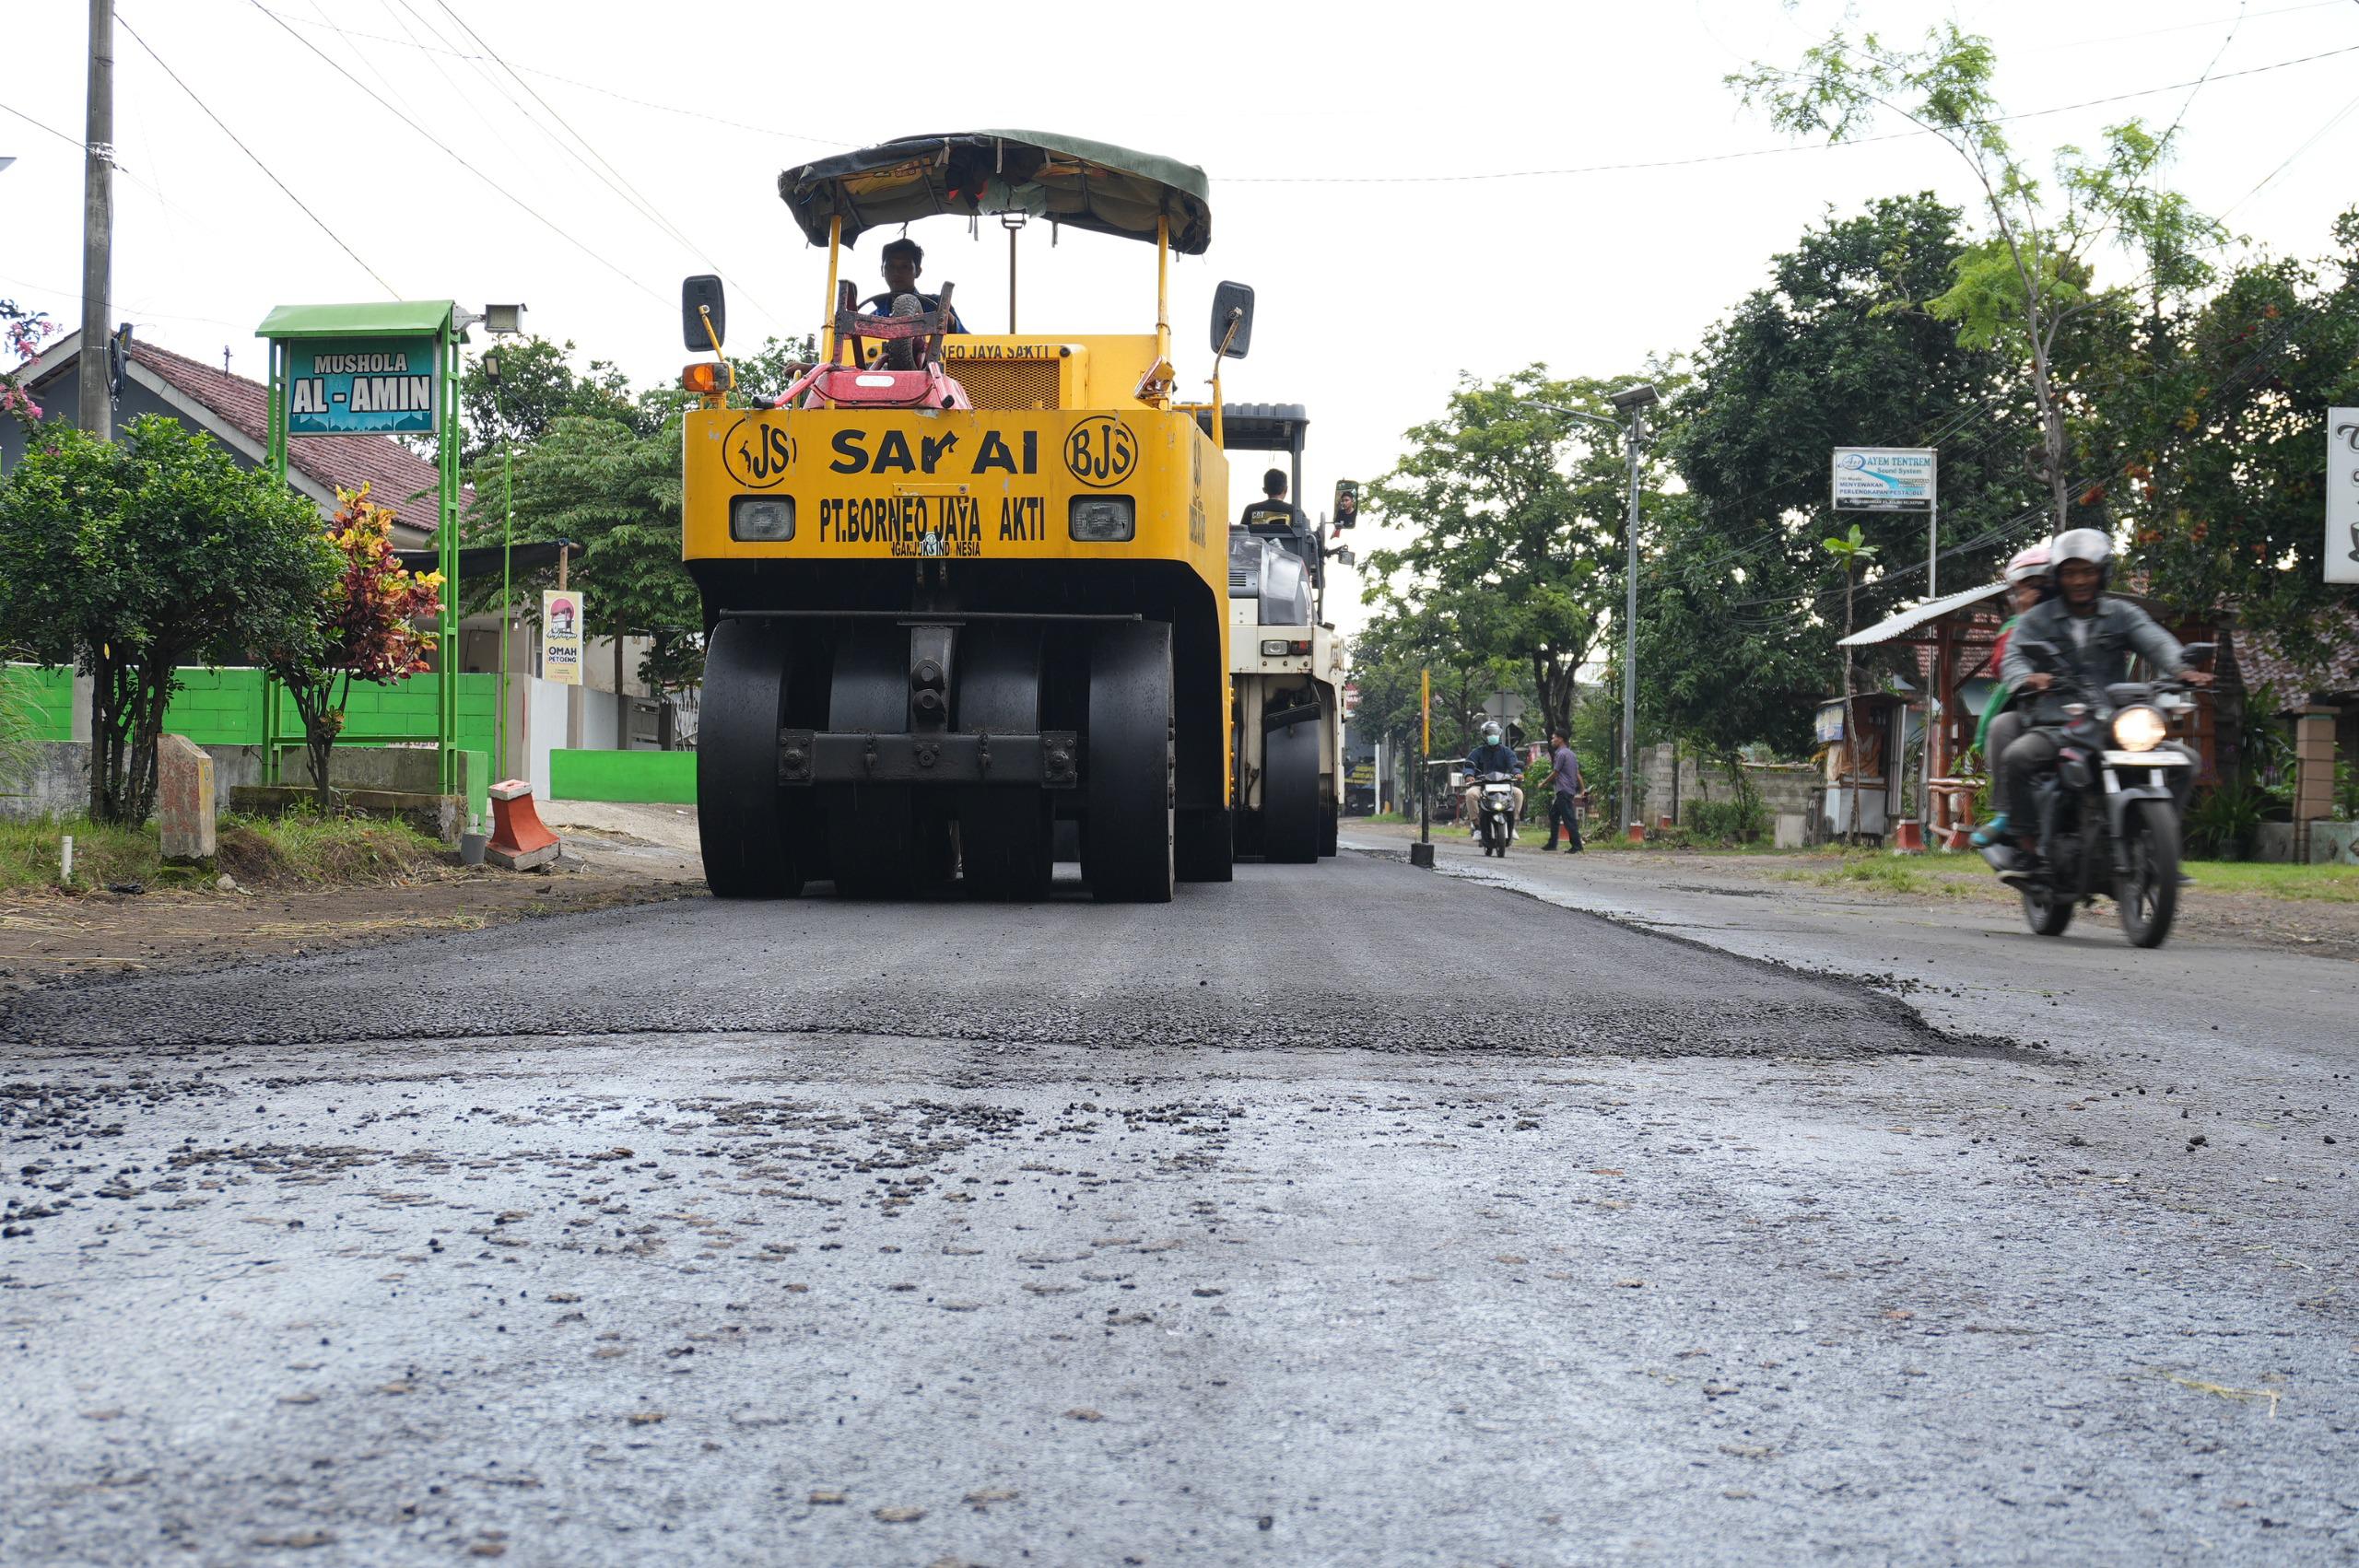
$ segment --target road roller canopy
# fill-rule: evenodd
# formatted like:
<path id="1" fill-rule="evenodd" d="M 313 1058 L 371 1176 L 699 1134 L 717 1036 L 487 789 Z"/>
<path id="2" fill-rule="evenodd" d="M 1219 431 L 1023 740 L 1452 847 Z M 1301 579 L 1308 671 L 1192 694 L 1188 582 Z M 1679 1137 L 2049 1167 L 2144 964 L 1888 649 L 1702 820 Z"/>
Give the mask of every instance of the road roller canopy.
<path id="1" fill-rule="evenodd" d="M 779 177 L 780 193 L 810 242 L 827 244 L 832 219 L 841 218 L 841 242 L 849 246 L 866 229 L 936 216 L 1020 214 L 1122 238 L 1156 241 L 1160 218 L 1169 218 L 1169 246 L 1183 254 L 1201 254 L 1210 243 L 1208 179 L 1200 168 L 1170 158 L 1086 139 L 1019 130 L 985 130 L 901 138 L 789 169 Z"/>

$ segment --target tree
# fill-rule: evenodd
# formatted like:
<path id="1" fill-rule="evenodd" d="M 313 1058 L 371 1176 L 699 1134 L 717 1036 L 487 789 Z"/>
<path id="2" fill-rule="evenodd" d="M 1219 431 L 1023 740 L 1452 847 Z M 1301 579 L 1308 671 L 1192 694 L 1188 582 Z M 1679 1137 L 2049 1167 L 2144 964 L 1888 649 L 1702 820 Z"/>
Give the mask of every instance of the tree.
<path id="1" fill-rule="evenodd" d="M 576 345 L 569 340 L 560 344 L 534 335 L 521 335 L 506 341 L 497 340 L 468 360 L 461 374 L 461 399 L 466 434 L 461 462 L 476 483 L 479 494 L 497 491 L 486 485 L 485 463 L 495 464 L 503 443 L 518 448 L 538 440 L 558 419 L 568 417 L 608 418 L 637 426 L 643 420 L 625 373 L 610 362 L 593 359 L 580 372 L 570 363 Z"/>
<path id="2" fill-rule="evenodd" d="M 1816 541 L 1839 526 L 1827 489 L 1834 447 L 1933 445 L 1940 451 L 1942 532 L 1952 555 L 1941 564 L 1944 585 L 1992 569 L 2026 511 L 2040 511 L 2040 485 L 2022 455 L 2038 442 L 2022 373 L 2007 354 L 1961 344 L 1957 328 L 1906 303 L 1940 289 L 1964 247 L 1957 211 L 1926 193 L 1877 199 L 1858 214 L 1825 216 L 1770 263 L 1766 278 L 1705 335 L 1687 390 L 1662 407 L 1656 442 L 1684 483 L 1647 505 L 1649 556 L 1640 592 L 1641 717 L 1726 760 L 1755 741 L 1786 756 L 1805 753 L 1834 649 L 1834 601 L 1844 586 Z M 1855 588 L 1871 603 L 1922 591 L 1926 534 L 1921 514 L 1853 514 L 1885 561 L 1909 564 Z"/>
<path id="3" fill-rule="evenodd" d="M 310 503 L 264 472 L 241 469 L 211 439 L 158 415 L 132 420 L 115 443 L 100 442 L 76 430 L 47 427 L 0 489 L 0 643 L 21 645 L 37 662 L 54 667 L 76 662 L 94 679 L 90 810 L 97 820 L 137 826 L 151 813 L 156 791 L 156 746 L 180 665 L 235 661 L 303 636 L 334 572 L 334 557 Z"/>
<path id="4" fill-rule="evenodd" d="M 1851 648 L 1843 648 L 1842 672 L 1845 711 L 1845 754 L 1850 779 L 1850 835 L 1858 837 L 1860 773 L 1863 766 L 1859 747 L 1860 732 L 1856 721 L 1855 700 L 1856 693 L 1855 661 Z M 1845 581 L 1845 615 L 1844 637 L 1847 640 L 1854 631 L 1853 587 L 1859 568 L 1875 556 L 1875 546 L 1866 542 L 1860 526 L 1854 522 L 1845 535 L 1824 538 L 1821 547 L 1842 567 Z"/>
<path id="5" fill-rule="evenodd" d="M 2233 608 L 2241 626 L 2267 629 L 2301 656 L 2324 652 L 2314 638 L 2324 605 L 2359 602 L 2359 595 L 2324 581 L 2321 472 L 2329 408 L 2359 404 L 2359 207 L 2333 227 L 2338 254 L 2316 264 L 2260 257 L 2233 270 L 2208 300 L 2171 316 L 2164 340 L 2096 397 L 2095 415 L 2109 442 L 2104 456 L 2121 476 L 2107 504 L 2130 534 L 2130 560 L 2144 575 L 2147 591 L 2177 610 L 2198 614 Z"/>
<path id="6" fill-rule="evenodd" d="M 1445 415 L 1406 433 L 1413 449 L 1369 491 L 1368 509 L 1417 530 L 1408 545 L 1368 555 L 1379 603 L 1449 628 L 1451 642 L 1480 661 L 1504 661 L 1524 671 L 1549 729 L 1567 725 L 1578 692 L 1578 674 L 1609 620 L 1620 582 L 1621 526 L 1626 504 L 1626 474 L 1620 448 L 1609 434 L 1535 404 L 1605 406 L 1604 393 L 1619 381 L 1552 379 L 1536 364 L 1494 383 L 1465 381 L 1451 394 Z"/>
<path id="7" fill-rule="evenodd" d="M 682 434 L 676 412 L 645 433 L 614 419 L 564 416 L 514 456 L 515 536 L 520 542 L 572 540 L 584 546 L 572 569 L 596 616 L 620 635 L 643 634 L 651 639 L 640 673 L 651 685 L 670 690 L 699 680 L 703 665 L 702 611 L 698 594 L 681 560 Z M 497 522 L 478 519 L 477 537 L 499 538 Z"/>
<path id="8" fill-rule="evenodd" d="M 1774 124 L 1794 135 L 1824 135 L 1830 143 L 1854 139 L 1869 132 L 1881 112 L 1894 115 L 1941 140 L 1962 160 L 1978 183 L 1994 238 L 1958 255 L 1949 287 L 1921 302 L 1934 316 L 1958 324 L 1968 346 L 2007 345 L 2027 357 L 2055 532 L 2072 527 L 2064 390 L 2057 378 L 2060 333 L 2083 316 L 2118 308 L 2125 296 L 2095 287 L 2093 254 L 2102 243 L 2124 238 L 2143 247 L 2160 275 L 2184 275 L 2203 246 L 2224 237 L 2216 224 L 2153 183 L 2177 128 L 2157 135 L 2135 119 L 2107 128 L 2105 149 L 2095 158 L 2070 146 L 2058 149 L 2053 193 L 2047 192 L 2000 129 L 2005 114 L 1991 88 L 1998 60 L 1989 41 L 1950 21 L 1934 26 L 1916 52 L 1891 52 L 1873 32 L 1854 42 L 1839 32 L 1806 52 L 1795 71 L 1760 65 L 1728 79 L 1751 104 L 1766 107 Z"/>
<path id="9" fill-rule="evenodd" d="M 332 748 L 343 727 L 351 682 L 390 685 L 431 668 L 425 655 L 437 646 L 434 635 L 417 629 L 413 622 L 440 614 L 441 574 L 411 574 L 394 556 L 391 537 L 393 511 L 370 500 L 365 483 L 359 492 L 338 491 L 339 507 L 328 527 L 336 559 L 335 575 L 318 602 L 312 618 L 287 640 L 264 649 L 264 664 L 287 687 L 304 723 L 306 749 L 317 800 L 323 809 L 334 805 L 329 766 Z"/>

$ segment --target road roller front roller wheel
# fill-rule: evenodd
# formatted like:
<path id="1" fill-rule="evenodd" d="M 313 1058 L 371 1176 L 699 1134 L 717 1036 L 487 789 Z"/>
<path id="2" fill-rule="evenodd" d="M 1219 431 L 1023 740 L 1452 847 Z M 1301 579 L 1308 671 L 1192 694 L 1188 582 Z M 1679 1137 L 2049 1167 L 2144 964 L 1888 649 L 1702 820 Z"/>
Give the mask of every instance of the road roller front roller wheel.
<path id="1" fill-rule="evenodd" d="M 1003 901 L 1033 901 L 1048 895 L 1053 873 L 1053 801 L 1045 788 L 1029 783 L 968 786 L 962 790 L 958 806 L 960 855 L 965 892 L 971 897 Z M 967 633 L 959 655 L 955 725 L 962 733 L 1031 734 L 1042 731 L 1041 633 L 1037 627 L 983 624 Z"/>
<path id="2" fill-rule="evenodd" d="M 908 785 L 863 784 L 842 785 L 829 811 L 831 859 L 838 895 L 856 898 L 906 897 L 915 887 L 921 867 L 921 827 L 911 790 Z M 843 628 L 836 649 L 829 696 L 828 730 L 845 733 L 902 733 L 909 729 L 908 631 L 886 623 L 860 622 Z"/>
<path id="3" fill-rule="evenodd" d="M 708 649 L 697 762 L 700 847 L 708 884 L 714 896 L 730 900 L 799 896 L 808 874 L 807 831 L 779 783 L 778 742 L 786 709 L 791 654 L 788 632 L 778 623 L 728 619 L 714 627 Z"/>
<path id="4" fill-rule="evenodd" d="M 1321 835 L 1319 787 L 1321 737 L 1320 723 L 1315 716 L 1265 732 L 1263 746 L 1262 813 L 1264 858 L 1274 862 L 1305 863 L 1318 860 Z"/>
<path id="5" fill-rule="evenodd" d="M 1102 902 L 1169 902 L 1174 893 L 1174 751 L 1170 627 L 1163 622 L 1114 622 L 1099 628 L 1091 641 L 1087 697 L 1086 810 L 1082 837 L 1083 874 L 1095 898 Z"/>

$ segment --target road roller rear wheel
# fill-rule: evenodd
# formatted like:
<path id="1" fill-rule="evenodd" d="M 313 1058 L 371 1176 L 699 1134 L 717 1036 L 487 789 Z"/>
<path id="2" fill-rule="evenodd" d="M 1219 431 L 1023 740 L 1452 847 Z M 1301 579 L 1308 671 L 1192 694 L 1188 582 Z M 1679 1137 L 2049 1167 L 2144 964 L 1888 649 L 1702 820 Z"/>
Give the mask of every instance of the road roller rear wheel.
<path id="1" fill-rule="evenodd" d="M 1265 860 L 1277 862 L 1306 863 L 1318 860 L 1321 837 L 1319 789 L 1321 731 L 1316 716 L 1265 732 L 1263 743 L 1263 825 Z"/>
<path id="2" fill-rule="evenodd" d="M 1053 800 L 1039 784 L 973 785 L 963 790 L 958 806 L 960 851 L 965 890 L 973 898 L 1029 902 L 1047 896 L 1052 877 Z M 1037 627 L 982 624 L 967 632 L 959 647 L 956 724 L 962 732 L 1031 734 L 1042 731 L 1041 633 Z"/>
<path id="3" fill-rule="evenodd" d="M 1102 626 L 1091 641 L 1086 734 L 1086 812 L 1082 837 L 1083 872 L 1096 900 L 1161 903 L 1172 899 L 1174 877 L 1173 813 L 1174 754 L 1170 627 L 1160 622 L 1118 622 Z"/>
<path id="4" fill-rule="evenodd" d="M 1332 804 L 1320 807 L 1321 831 L 1320 853 L 1322 859 L 1339 854 L 1339 832 L 1338 811 Z"/>
<path id="5" fill-rule="evenodd" d="M 804 824 L 795 819 L 796 802 L 779 785 L 778 737 L 786 712 L 791 651 L 787 628 L 775 622 L 729 620 L 715 626 L 708 649 L 697 760 L 700 847 L 708 884 L 715 897 L 732 899 L 790 897 L 799 895 L 808 874 Z"/>
<path id="6" fill-rule="evenodd" d="M 841 787 L 829 813 L 831 858 L 838 894 L 849 898 L 906 897 L 914 888 L 920 869 L 921 829 L 910 788 L 905 785 L 859 784 Z M 833 666 L 827 729 L 839 732 L 902 733 L 909 729 L 909 633 L 902 627 L 869 622 L 850 624 L 839 632 Z"/>

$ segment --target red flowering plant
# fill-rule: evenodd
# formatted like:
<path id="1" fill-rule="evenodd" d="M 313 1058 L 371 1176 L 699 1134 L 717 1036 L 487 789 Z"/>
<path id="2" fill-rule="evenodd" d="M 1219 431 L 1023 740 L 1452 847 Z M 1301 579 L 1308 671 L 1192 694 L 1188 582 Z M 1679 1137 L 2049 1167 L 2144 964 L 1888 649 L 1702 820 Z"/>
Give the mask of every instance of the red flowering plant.
<path id="1" fill-rule="evenodd" d="M 0 298 L 0 345 L 19 361 L 29 361 L 38 353 L 41 343 L 56 330 L 55 324 L 39 310 L 23 310 L 14 300 Z M 42 410 L 18 380 L 21 362 L 15 369 L 0 369 L 0 415 L 10 415 L 29 426 L 42 417 Z"/>
<path id="2" fill-rule="evenodd" d="M 370 500 L 367 484 L 358 492 L 338 491 L 339 507 L 327 526 L 339 568 L 305 637 L 267 655 L 271 673 L 287 686 L 304 725 L 306 754 L 317 798 L 322 807 L 333 809 L 335 798 L 329 783 L 329 755 L 345 724 L 345 707 L 354 680 L 388 685 L 429 671 L 438 638 L 415 624 L 440 615 L 442 578 L 439 572 L 412 573 L 399 561 L 392 545 L 393 509 Z"/>

